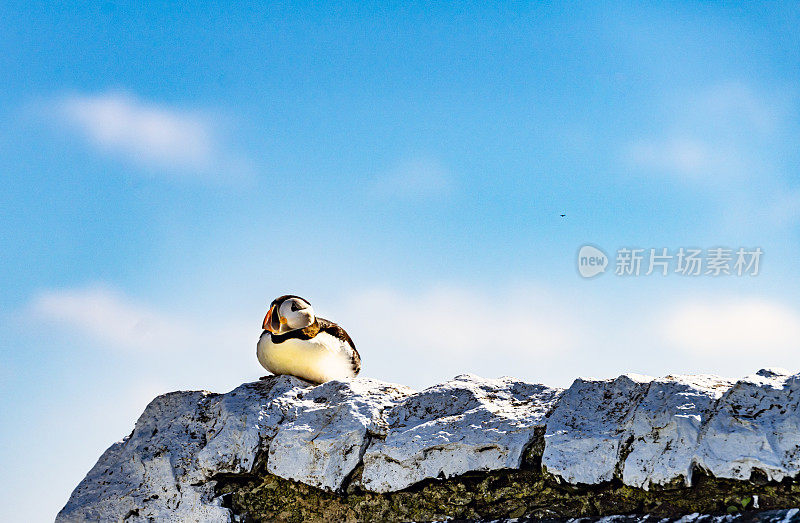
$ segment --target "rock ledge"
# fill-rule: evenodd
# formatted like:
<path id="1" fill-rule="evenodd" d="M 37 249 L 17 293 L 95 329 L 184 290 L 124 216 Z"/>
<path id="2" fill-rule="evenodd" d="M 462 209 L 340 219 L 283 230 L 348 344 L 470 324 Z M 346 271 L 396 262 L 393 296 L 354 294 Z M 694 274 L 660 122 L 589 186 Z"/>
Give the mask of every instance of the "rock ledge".
<path id="1" fill-rule="evenodd" d="M 466 374 L 418 393 L 406 387 L 363 378 L 314 386 L 295 377 L 281 376 L 243 385 L 228 393 L 176 392 L 157 397 L 148 405 L 129 436 L 109 448 L 74 491 L 56 521 L 103 521 L 395 520 L 451 518 L 570 517 L 644 512 L 669 516 L 692 512 L 741 511 L 753 509 L 752 495 L 759 495 L 760 508 L 788 509 L 800 504 L 800 488 L 794 480 L 800 472 L 800 375 L 767 368 L 736 382 L 713 376 L 670 376 L 660 379 L 628 374 L 612 380 L 577 379 L 566 391 L 508 378 L 486 379 Z"/>

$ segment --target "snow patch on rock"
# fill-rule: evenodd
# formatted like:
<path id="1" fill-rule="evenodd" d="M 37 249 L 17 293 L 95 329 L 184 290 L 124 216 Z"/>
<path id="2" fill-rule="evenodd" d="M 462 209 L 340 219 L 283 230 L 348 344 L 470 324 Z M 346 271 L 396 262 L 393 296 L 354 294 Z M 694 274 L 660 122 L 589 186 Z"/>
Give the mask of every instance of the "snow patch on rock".
<path id="1" fill-rule="evenodd" d="M 739 381 L 720 399 L 715 411 L 700 433 L 698 464 L 715 476 L 720 478 L 747 479 L 755 472 L 759 472 L 771 480 L 779 481 L 784 478 L 797 476 L 800 472 L 800 374 L 793 375 L 782 369 L 763 369 L 757 373 Z"/>
<path id="2" fill-rule="evenodd" d="M 358 379 L 348 382 L 331 381 L 309 390 L 303 390 L 280 396 L 276 401 L 288 421 L 283 422 L 269 446 L 268 471 L 283 478 L 292 479 L 317 487 L 329 490 L 339 490 L 347 477 L 360 463 L 370 435 L 385 435 L 386 427 L 382 412 L 415 391 L 408 388 L 369 379 Z"/>
<path id="3" fill-rule="evenodd" d="M 548 472 L 570 483 L 593 484 L 611 480 L 615 475 L 632 422 L 635 406 L 646 393 L 652 377 L 630 374 L 611 380 L 576 379 L 561 397 L 548 421 L 545 436 L 545 446 L 542 463 Z"/>
<path id="4" fill-rule="evenodd" d="M 691 484 L 692 471 L 699 458 L 699 440 L 701 428 L 713 413 L 719 399 L 734 383 L 730 380 L 708 375 L 670 376 L 658 379 L 637 375 L 625 375 L 613 380 L 579 379 L 563 394 L 547 424 L 542 464 L 551 473 L 570 483 L 596 484 L 618 478 L 628 485 L 646 489 L 651 486 L 683 481 L 687 486 Z"/>
<path id="5" fill-rule="evenodd" d="M 288 394 L 295 394 L 310 387 L 308 383 L 290 376 L 281 376 L 273 379 L 271 385 L 261 382 L 245 384 L 226 394 L 218 396 L 218 400 L 212 403 L 202 417 L 208 419 L 207 444 L 197 455 L 197 465 L 206 478 L 221 473 L 237 474 L 253 471 L 263 441 L 273 438 L 285 416 L 278 406 L 277 399 Z"/>
<path id="6" fill-rule="evenodd" d="M 733 385 L 733 381 L 707 375 L 671 376 L 651 381 L 646 393 L 636 406 L 628 435 L 630 441 L 627 457 L 622 466 L 622 480 L 625 484 L 646 489 L 652 484 L 662 485 L 682 479 L 687 486 L 691 484 L 692 469 L 696 454 L 700 427 L 707 419 L 718 399 Z"/>
<path id="7" fill-rule="evenodd" d="M 364 454 L 363 487 L 374 492 L 389 492 L 403 489 L 427 478 L 448 477 L 476 470 L 491 470 L 520 467 L 523 452 L 533 439 L 535 429 L 544 425 L 545 418 L 561 391 L 541 385 L 528 384 L 511 378 L 485 379 L 472 375 L 461 375 L 450 381 L 427 389 L 408 398 L 387 413 L 388 432 L 385 438 L 373 440 Z"/>

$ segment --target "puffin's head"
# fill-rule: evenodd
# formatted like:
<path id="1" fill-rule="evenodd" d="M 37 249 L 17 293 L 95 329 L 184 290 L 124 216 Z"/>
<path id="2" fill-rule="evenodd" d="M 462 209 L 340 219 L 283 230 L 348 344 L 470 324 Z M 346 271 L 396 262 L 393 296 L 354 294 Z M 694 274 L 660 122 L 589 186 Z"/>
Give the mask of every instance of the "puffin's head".
<path id="1" fill-rule="evenodd" d="M 273 334 L 284 334 L 291 331 L 305 328 L 314 323 L 316 319 L 313 309 L 308 301 L 298 296 L 290 295 L 285 295 L 275 299 L 272 303 L 263 323 L 262 328 Z"/>

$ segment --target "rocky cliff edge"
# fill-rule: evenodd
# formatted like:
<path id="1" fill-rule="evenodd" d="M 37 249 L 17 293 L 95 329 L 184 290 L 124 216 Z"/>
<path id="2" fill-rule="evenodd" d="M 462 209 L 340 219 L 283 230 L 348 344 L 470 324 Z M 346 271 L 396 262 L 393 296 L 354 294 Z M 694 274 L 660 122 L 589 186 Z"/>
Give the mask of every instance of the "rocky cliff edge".
<path id="1" fill-rule="evenodd" d="M 695 511 L 745 511 L 760 508 L 790 508 L 800 502 L 800 490 L 795 479 L 800 471 L 800 374 L 767 368 L 737 381 L 707 375 L 652 377 L 627 374 L 611 380 L 578 379 L 566 390 L 522 382 L 512 378 L 486 379 L 466 374 L 422 391 L 366 378 L 315 386 L 294 377 L 280 376 L 241 385 L 229 393 L 175 392 L 156 397 L 139 418 L 131 434 L 108 448 L 74 491 L 56 521 L 101 521 L 374 520 L 584 516 L 646 511 L 666 515 Z"/>

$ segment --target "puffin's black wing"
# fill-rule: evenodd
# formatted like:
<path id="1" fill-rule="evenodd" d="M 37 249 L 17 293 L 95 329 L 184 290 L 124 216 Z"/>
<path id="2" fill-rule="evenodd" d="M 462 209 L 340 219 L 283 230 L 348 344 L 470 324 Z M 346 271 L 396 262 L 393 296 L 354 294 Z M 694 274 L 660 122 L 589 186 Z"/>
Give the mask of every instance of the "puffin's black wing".
<path id="1" fill-rule="evenodd" d="M 337 324 L 331 321 L 317 317 L 317 322 L 321 332 L 325 332 L 344 342 L 351 347 L 352 351 L 351 361 L 354 375 L 356 375 L 360 372 L 361 366 L 361 360 L 360 355 L 356 349 L 352 340 L 345 330 Z"/>

